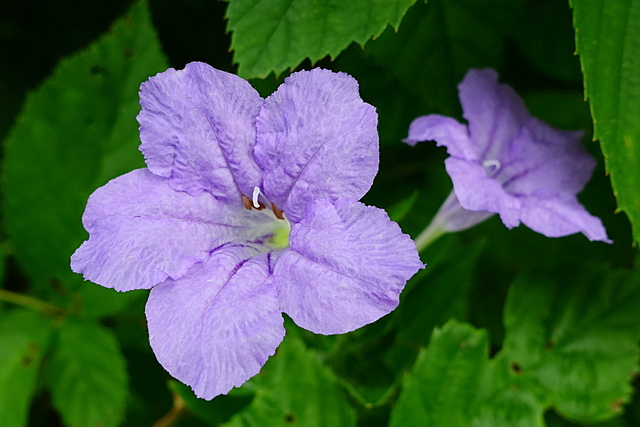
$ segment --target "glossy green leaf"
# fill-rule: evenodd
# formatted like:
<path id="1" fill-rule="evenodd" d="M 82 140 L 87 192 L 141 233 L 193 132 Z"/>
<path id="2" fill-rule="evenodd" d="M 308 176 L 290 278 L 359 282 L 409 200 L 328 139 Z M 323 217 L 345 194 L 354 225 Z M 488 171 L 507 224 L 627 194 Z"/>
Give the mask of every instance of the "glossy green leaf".
<path id="1" fill-rule="evenodd" d="M 110 331 L 95 323 L 87 322 L 79 322 L 68 320 L 61 326 L 48 368 L 48 386 L 51 391 L 54 405 L 68 426 L 106 427 L 119 425 L 123 418 L 128 390 L 128 379 L 124 359 L 120 351 L 115 337 Z"/>
<path id="2" fill-rule="evenodd" d="M 279 426 L 298 425 L 307 427 L 342 426 L 355 426 L 355 416 L 342 391 L 337 385 L 334 374 L 323 365 L 314 351 L 307 349 L 302 341 L 293 334 L 289 333 L 274 355 L 265 365 L 259 374 L 243 387 L 256 393 L 251 405 L 232 419 L 226 426 Z"/>
<path id="3" fill-rule="evenodd" d="M 146 5 L 140 2 L 123 18 L 115 24 L 110 32 L 81 52 L 62 61 L 51 76 L 28 98 L 6 142 L 4 161 L 3 204 L 6 230 L 12 241 L 15 255 L 32 281 L 37 285 L 58 287 L 81 282 L 82 278 L 69 270 L 69 257 L 87 236 L 82 226 L 81 216 L 90 193 L 113 177 L 143 165 L 143 158 L 137 150 L 139 142 L 136 117 L 138 110 L 138 87 L 142 81 L 165 68 L 165 61 L 154 32 Z"/>
<path id="4" fill-rule="evenodd" d="M 16 309 L 9 312 L 0 312 L 0 418 L 2 425 L 18 427 L 26 426 L 31 400 L 35 390 L 40 364 L 43 354 L 46 350 L 51 334 L 51 321 L 36 313 L 21 309 Z"/>
<path id="5" fill-rule="evenodd" d="M 354 41 L 362 45 L 372 38 L 378 36 L 389 25 L 397 28 L 406 11 L 417 0 L 347 0 L 231 0 L 226 13 L 229 21 L 228 28 L 232 33 L 231 49 L 235 52 L 233 60 L 239 64 L 238 74 L 246 78 L 265 77 L 272 72 L 277 74 L 289 68 L 294 68 L 307 58 L 313 62 L 328 56 L 335 57 Z"/>
<path id="6" fill-rule="evenodd" d="M 589 99 L 595 132 L 594 137 L 599 140 L 605 157 L 607 170 L 610 175 L 612 184 L 619 208 L 628 215 L 633 226 L 634 239 L 640 242 L 640 121 L 640 78 L 638 72 L 640 68 L 640 3 L 634 0 L 618 0 L 614 1 L 600 0 L 570 0 L 573 8 L 577 50 L 580 58 L 584 79 L 585 95 Z"/>

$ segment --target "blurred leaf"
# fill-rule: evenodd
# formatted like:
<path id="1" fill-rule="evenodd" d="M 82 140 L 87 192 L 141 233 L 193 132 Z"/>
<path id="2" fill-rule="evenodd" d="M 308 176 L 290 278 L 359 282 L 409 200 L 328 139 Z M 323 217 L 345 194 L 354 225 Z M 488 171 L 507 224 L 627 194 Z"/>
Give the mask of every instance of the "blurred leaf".
<path id="1" fill-rule="evenodd" d="M 640 124 L 637 119 L 640 115 L 640 80 L 638 72 L 640 68 L 640 3 L 634 0 L 607 1 L 603 0 L 590 1 L 580 0 L 570 0 L 574 13 L 577 51 L 580 57 L 584 79 L 585 95 L 589 99 L 594 125 L 594 137 L 600 141 L 619 208 L 628 215 L 633 226 L 634 239 L 640 242 Z"/>
<path id="2" fill-rule="evenodd" d="M 137 290 L 125 292 L 118 292 L 112 289 L 106 288 L 89 283 L 84 283 L 73 296 L 74 313 L 91 318 L 97 318 L 114 314 L 119 313 L 134 302 L 141 299 L 145 301 L 149 291 L 143 290 Z"/>
<path id="3" fill-rule="evenodd" d="M 221 395 L 210 401 L 207 401 L 196 397 L 190 387 L 177 381 L 171 381 L 169 384 L 170 389 L 179 395 L 182 399 L 186 407 L 194 414 L 208 425 L 215 427 L 222 423 L 229 421 L 233 415 L 247 407 L 252 401 L 253 395 L 245 393 L 243 389 L 234 389 L 227 395 Z"/>
<path id="4" fill-rule="evenodd" d="M 231 46 L 234 51 L 234 61 L 239 64 L 238 74 L 246 78 L 265 77 L 271 72 L 278 74 L 285 70 L 294 68 L 307 58 L 314 62 L 328 55 L 335 57 L 354 41 L 363 46 L 370 38 L 378 36 L 389 25 L 397 28 L 406 11 L 417 0 L 353 0 L 349 1 L 333 0 L 231 0 L 227 9 L 228 29 L 233 32 Z"/>
<path id="5" fill-rule="evenodd" d="M 261 372 L 243 387 L 256 393 L 251 405 L 237 415 L 226 425 L 231 426 L 277 426 L 298 425 L 308 427 L 319 426 L 355 426 L 355 414 L 347 402 L 342 391 L 337 385 L 333 372 L 324 367 L 313 350 L 308 350 L 299 338 L 289 331 L 285 339 L 276 352 L 263 368 Z"/>
<path id="6" fill-rule="evenodd" d="M 396 222 L 400 222 L 410 212 L 418 198 L 420 192 L 416 190 L 408 197 L 396 203 L 387 209 L 390 219 Z"/>
<path id="7" fill-rule="evenodd" d="M 525 0 L 522 13 L 512 31 L 518 54 L 524 56 L 530 66 L 550 77 L 571 82 L 581 83 L 582 77 L 578 58 L 575 54 L 575 42 L 571 24 L 571 10 L 567 2 L 552 0 Z"/>
<path id="8" fill-rule="evenodd" d="M 89 194 L 109 179 L 144 164 L 142 157 L 137 150 L 138 134 L 135 116 L 139 108 L 137 104 L 139 84 L 149 76 L 165 68 L 165 62 L 155 35 L 145 3 L 137 3 L 129 14 L 115 24 L 112 31 L 81 52 L 61 62 L 51 77 L 29 96 L 6 142 L 4 165 L 4 182 L 3 203 L 6 228 L 15 250 L 15 254 L 29 278 L 38 285 L 81 283 L 82 278 L 69 270 L 69 257 L 86 236 L 81 223 L 81 216 Z"/>
<path id="9" fill-rule="evenodd" d="M 413 358 L 420 347 L 426 345 L 434 328 L 442 325 L 452 317 L 464 317 L 468 300 L 469 289 L 474 279 L 474 270 L 478 257 L 485 245 L 482 241 L 471 244 L 462 242 L 453 236 L 445 236 L 421 256 L 427 261 L 427 267 L 412 279 L 401 295 L 401 305 L 392 313 L 395 323 L 399 325 L 395 338 L 397 344 L 388 351 L 387 362 L 390 366 L 397 365 L 404 366 L 409 359 Z"/>
<path id="10" fill-rule="evenodd" d="M 500 64 L 505 43 L 504 39 L 507 26 L 511 24 L 519 11 L 521 0 L 491 0 L 480 3 L 474 0 L 441 0 L 417 5 L 408 12 L 399 30 L 395 33 L 389 30 L 385 31 L 380 38 L 366 47 L 365 53 L 371 55 L 375 61 L 399 79 L 402 85 L 413 93 L 421 96 L 425 103 L 424 112 L 431 110 L 447 114 L 457 114 L 459 110 L 456 87 L 470 67 L 496 67 Z"/>
<path id="11" fill-rule="evenodd" d="M 392 416 L 392 426 L 408 425 L 485 426 L 505 425 L 541 426 L 543 410 L 551 407 L 568 419 L 591 423 L 610 419 L 620 414 L 632 391 L 630 381 L 636 373 L 639 350 L 637 344 L 640 333 L 640 278 L 638 274 L 622 270 L 612 272 L 604 268 L 566 276 L 563 282 L 544 277 L 519 279 L 511 286 L 504 317 L 506 332 L 504 346 L 494 359 L 488 361 L 486 335 L 471 327 L 451 321 L 439 332 L 435 332 L 427 349 L 421 352 L 411 373 L 405 378 L 404 387 Z"/>
<path id="12" fill-rule="evenodd" d="M 31 400 L 35 389 L 42 356 L 46 349 L 51 335 L 51 320 L 33 312 L 21 309 L 15 309 L 9 312 L 0 312 L 0 419 L 3 425 L 15 427 L 26 426 Z"/>
<path id="13" fill-rule="evenodd" d="M 69 320 L 62 325 L 48 368 L 48 385 L 51 391 L 53 402 L 67 425 L 89 427 L 106 427 L 119 425 L 123 418 L 128 390 L 127 384 L 128 379 L 124 360 L 113 333 L 95 323 L 89 322 L 80 323 Z"/>

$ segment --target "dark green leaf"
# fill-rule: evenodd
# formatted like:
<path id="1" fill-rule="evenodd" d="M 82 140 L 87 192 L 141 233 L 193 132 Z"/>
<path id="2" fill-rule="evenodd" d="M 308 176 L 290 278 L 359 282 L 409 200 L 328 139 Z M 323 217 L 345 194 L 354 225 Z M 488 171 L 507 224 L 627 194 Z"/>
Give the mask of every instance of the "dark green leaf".
<path id="1" fill-rule="evenodd" d="M 314 62 L 328 55 L 335 57 L 354 41 L 363 45 L 370 39 L 379 35 L 389 24 L 397 28 L 406 11 L 417 0 L 387 0 L 383 1 L 359 0 L 231 0 L 227 12 L 229 30 L 233 32 L 231 45 L 231 49 L 235 51 L 234 59 L 239 65 L 239 74 L 246 78 L 265 77 L 272 72 L 279 73 L 289 68 L 294 68 L 307 58 Z"/>
<path id="2" fill-rule="evenodd" d="M 421 96 L 425 102 L 424 111 L 431 109 L 442 113 L 453 114 L 459 111 L 456 86 L 470 67 L 498 66 L 502 57 L 506 29 L 518 11 L 520 1 L 495 0 L 479 3 L 473 0 L 442 0 L 417 5 L 410 10 L 396 34 L 388 30 L 377 40 L 366 47 L 365 53 L 369 54 L 401 82 L 407 89 Z"/>
<path id="3" fill-rule="evenodd" d="M 410 212 L 418 198 L 419 194 L 419 191 L 414 191 L 410 196 L 396 203 L 387 209 L 390 219 L 396 222 L 400 222 Z"/>
<path id="4" fill-rule="evenodd" d="M 474 267 L 484 245 L 480 243 L 471 246 L 463 243 L 451 236 L 443 239 L 423 254 L 422 258 L 428 261 L 427 267 L 413 278 L 401 295 L 401 304 L 392 315 L 395 322 L 399 327 L 395 337 L 396 345 L 389 350 L 387 358 L 390 365 L 404 364 L 408 358 L 414 357 L 418 348 L 427 344 L 434 327 L 441 326 L 452 317 L 460 317 L 465 314 L 469 291 L 473 280 Z"/>
<path id="5" fill-rule="evenodd" d="M 337 385 L 333 373 L 323 366 L 315 353 L 307 349 L 302 341 L 293 334 L 289 333 L 274 355 L 267 363 L 259 374 L 244 387 L 255 392 L 255 396 L 251 405 L 231 420 L 228 426 L 281 426 L 296 425 L 308 427 L 319 426 L 355 426 L 355 416 L 344 395 Z"/>
<path id="6" fill-rule="evenodd" d="M 518 54 L 523 56 L 527 61 L 527 65 L 537 72 L 542 72 L 555 79 L 578 83 L 582 81 L 578 56 L 575 55 L 575 42 L 571 24 L 571 10 L 567 2 L 552 0 L 525 0 L 524 12 L 513 27 L 513 34 Z"/>
<path id="7" fill-rule="evenodd" d="M 37 377 L 42 356 L 46 349 L 51 333 L 51 321 L 34 312 L 18 309 L 7 312 L 0 312 L 0 418 L 2 425 L 17 427 L 26 426 L 29 408 L 36 385 Z"/>
<path id="8" fill-rule="evenodd" d="M 574 26 L 576 34 L 576 44 L 582 67 L 586 96 L 589 100 L 594 124 L 594 137 L 600 141 L 619 208 L 628 215 L 633 226 L 635 240 L 640 242 L 640 121 L 640 80 L 638 72 L 640 68 L 640 3 L 634 0 L 618 0 L 614 1 L 600 0 L 570 0 L 574 13 Z"/>
<path id="9" fill-rule="evenodd" d="M 111 32 L 81 52 L 61 62 L 54 72 L 27 100 L 6 142 L 4 165 L 3 205 L 7 230 L 15 250 L 15 254 L 29 278 L 40 286 L 56 283 L 80 283 L 82 278 L 69 270 L 69 257 L 87 236 L 82 227 L 81 216 L 89 194 L 109 179 L 143 164 L 143 160 L 136 148 L 139 143 L 136 116 L 138 109 L 138 87 L 143 80 L 165 68 L 165 62 L 153 30 L 146 4 L 140 3 L 133 7 L 129 14 L 115 24 Z"/>
<path id="10" fill-rule="evenodd" d="M 62 325 L 48 368 L 48 385 L 51 391 L 53 402 L 67 425 L 89 427 L 102 427 L 117 426 L 123 419 L 128 391 L 127 383 L 128 379 L 124 360 L 114 336 L 110 331 L 94 323 L 88 322 L 81 323 L 69 320 Z"/>
<path id="11" fill-rule="evenodd" d="M 194 414 L 208 425 L 214 427 L 228 421 L 234 415 L 248 406 L 252 401 L 254 395 L 246 393 L 244 389 L 234 389 L 227 395 L 220 395 L 211 401 L 207 401 L 199 398 L 194 394 L 190 387 L 177 381 L 171 381 L 169 385 L 171 390 L 178 394 L 183 401 L 188 410 Z"/>

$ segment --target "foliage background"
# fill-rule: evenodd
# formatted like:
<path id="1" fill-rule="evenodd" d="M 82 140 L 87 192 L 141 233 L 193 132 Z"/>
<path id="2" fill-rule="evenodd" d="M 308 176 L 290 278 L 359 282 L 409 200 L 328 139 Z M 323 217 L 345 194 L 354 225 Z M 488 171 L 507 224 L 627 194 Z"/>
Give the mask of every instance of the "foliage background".
<path id="1" fill-rule="evenodd" d="M 302 425 L 570 426 L 592 424 L 621 427 L 640 425 L 640 407 L 634 396 L 640 329 L 640 293 L 633 230 L 640 236 L 639 148 L 640 80 L 640 5 L 634 1 L 474 0 L 353 0 L 265 0 L 110 2 L 0 0 L 0 135 L 3 139 L 0 318 L 0 418 L 7 426 L 101 426 Z M 364 202 L 386 208 L 412 237 L 424 228 L 452 187 L 443 167 L 444 151 L 426 142 L 412 149 L 401 143 L 412 118 L 435 112 L 461 118 L 456 85 L 470 67 L 492 67 L 522 95 L 533 114 L 559 128 L 585 130 L 585 145 L 598 161 L 598 169 L 580 198 L 590 211 L 602 218 L 614 244 L 590 243 L 582 235 L 551 240 L 522 227 L 508 232 L 496 217 L 470 230 L 444 237 L 421 255 L 428 267 L 408 283 L 396 312 L 360 330 L 341 336 L 315 336 L 287 321 L 288 337 L 260 374 L 239 389 L 206 403 L 160 368 L 149 348 L 144 315 L 145 292 L 117 293 L 83 281 L 69 270 L 69 256 L 87 236 L 79 222 L 89 193 L 110 179 L 143 164 L 137 145 L 138 84 L 169 66 L 180 68 L 195 59 L 248 78 L 265 97 L 293 70 L 318 66 L 351 73 L 360 83 L 362 97 L 378 109 L 382 169 Z"/>

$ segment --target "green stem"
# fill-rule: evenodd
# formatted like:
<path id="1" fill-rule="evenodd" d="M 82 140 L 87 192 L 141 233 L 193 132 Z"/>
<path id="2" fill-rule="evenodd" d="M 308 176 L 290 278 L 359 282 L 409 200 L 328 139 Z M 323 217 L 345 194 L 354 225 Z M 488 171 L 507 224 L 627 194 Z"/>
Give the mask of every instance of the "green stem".
<path id="1" fill-rule="evenodd" d="M 3 301 L 15 304 L 41 313 L 50 316 L 56 317 L 63 316 L 65 311 L 51 304 L 29 296 L 1 289 L 0 290 L 0 301 Z"/>

